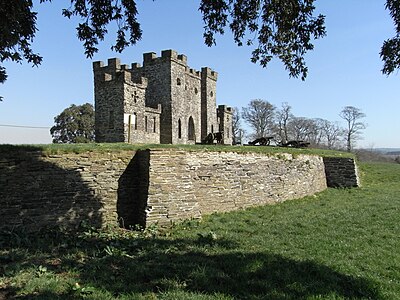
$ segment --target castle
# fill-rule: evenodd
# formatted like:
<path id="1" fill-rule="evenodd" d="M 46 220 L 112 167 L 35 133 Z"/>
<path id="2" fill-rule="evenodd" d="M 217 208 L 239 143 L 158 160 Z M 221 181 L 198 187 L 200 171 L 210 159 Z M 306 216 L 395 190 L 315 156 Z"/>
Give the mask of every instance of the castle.
<path id="1" fill-rule="evenodd" d="M 143 66 L 137 63 L 133 63 L 130 68 L 126 65 L 121 65 L 118 58 L 108 59 L 108 65 L 104 66 L 103 62 L 93 62 L 95 98 L 95 126 L 96 142 L 109 142 L 179 144 L 188 144 L 201 143 L 209 133 L 223 132 L 222 144 L 232 144 L 232 108 L 222 105 L 216 106 L 216 91 L 217 73 L 207 67 L 202 68 L 200 72 L 188 67 L 187 62 L 187 57 L 172 50 L 164 50 L 158 58 L 155 53 L 143 53 Z"/>

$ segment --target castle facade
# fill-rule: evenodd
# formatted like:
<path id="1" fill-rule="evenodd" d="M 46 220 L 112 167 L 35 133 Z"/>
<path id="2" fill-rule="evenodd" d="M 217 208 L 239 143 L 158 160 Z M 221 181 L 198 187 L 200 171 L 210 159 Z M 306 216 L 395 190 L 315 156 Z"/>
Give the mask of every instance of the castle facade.
<path id="1" fill-rule="evenodd" d="M 130 68 L 126 65 L 121 65 L 118 58 L 109 59 L 106 66 L 101 62 L 93 62 L 95 99 L 95 128 L 96 142 L 118 142 L 135 143 L 190 144 L 203 142 L 209 133 L 223 132 L 222 144 L 232 144 L 232 109 L 224 105 L 216 106 L 216 91 L 217 73 L 206 66 L 199 72 L 187 66 L 187 57 L 172 50 L 164 50 L 158 58 L 155 53 L 143 53 L 143 66 L 137 63 L 131 64 Z"/>

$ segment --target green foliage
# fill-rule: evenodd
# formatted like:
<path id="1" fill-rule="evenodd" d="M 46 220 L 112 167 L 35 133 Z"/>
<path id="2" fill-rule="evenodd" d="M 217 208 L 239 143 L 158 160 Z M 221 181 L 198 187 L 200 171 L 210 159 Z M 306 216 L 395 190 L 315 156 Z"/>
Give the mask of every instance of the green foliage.
<path id="1" fill-rule="evenodd" d="M 37 13 L 32 11 L 32 0 L 20 0 L 10 1 L 2 0 L 0 3 L 0 18 L 1 22 L 0 29 L 0 63 L 10 60 L 18 63 L 25 60 L 36 66 L 41 63 L 42 59 L 38 54 L 32 53 L 31 44 L 37 30 L 36 25 Z M 0 65 L 0 83 L 3 83 L 7 78 L 6 69 Z"/>
<path id="2" fill-rule="evenodd" d="M 67 108 L 59 115 L 54 118 L 55 124 L 50 130 L 50 132 L 53 138 L 53 143 L 86 143 L 94 141 L 94 110 L 92 105 L 88 103 L 81 105 L 74 105 L 74 104 Z"/>
<path id="3" fill-rule="evenodd" d="M 384 63 L 383 70 L 382 68 L 382 73 L 388 75 L 392 74 L 396 69 L 399 69 L 400 63 L 400 0 L 386 0 L 386 9 L 388 9 L 393 20 L 395 25 L 395 35 L 392 39 L 385 40 L 381 49 L 380 55 Z"/>
<path id="4" fill-rule="evenodd" d="M 316 195 L 293 201 L 234 212 L 210 215 L 202 220 L 188 220 L 165 232 L 156 232 L 157 228 L 135 231 L 129 231 L 110 226 L 102 229 L 98 229 L 83 223 L 78 232 L 52 231 L 45 230 L 34 234 L 14 230 L 0 233 L 0 291 L 6 291 L 8 298 L 37 299 L 251 299 L 355 299 L 397 299 L 400 294 L 400 253 L 395 250 L 400 248 L 398 215 L 400 204 L 398 189 L 400 182 L 400 164 L 367 163 L 361 165 L 363 187 L 352 189 L 329 189 Z"/>
<path id="5" fill-rule="evenodd" d="M 265 68 L 274 57 L 280 59 L 292 77 L 301 77 L 304 81 L 308 72 L 304 57 L 310 51 L 314 49 L 313 40 L 326 36 L 325 23 L 325 16 L 314 14 L 314 0 L 246 0 L 242 1 L 222 0 L 202 0 L 199 9 L 203 15 L 205 44 L 210 46 L 216 43 L 215 34 L 225 34 L 225 29 L 229 26 L 236 44 L 255 45 L 251 58 L 252 62 L 258 63 Z M 81 19 L 77 26 L 77 38 L 83 42 L 85 55 L 90 58 L 98 51 L 98 42 L 103 40 L 108 32 L 107 26 L 114 21 L 116 25 L 116 42 L 111 48 L 118 52 L 123 51 L 127 46 L 136 44 L 142 38 L 142 32 L 137 18 L 138 12 L 135 1 L 106 0 L 102 1 L 71 0 L 68 8 L 63 9 L 62 14 L 68 18 L 76 18 Z M 17 62 L 26 61 L 36 66 L 40 64 L 43 59 L 40 55 L 33 52 L 31 45 L 36 33 L 37 12 L 32 11 L 32 0 L 0 0 L 0 7 L 0 63 L 9 60 Z M 391 39 L 386 40 L 381 50 L 381 57 L 384 62 L 383 73 L 390 74 L 400 67 L 400 44 L 399 39 L 400 17 L 400 0 L 386 0 L 386 7 L 390 12 L 395 25 L 396 35 Z M 7 77 L 5 68 L 0 64 L 0 83 L 4 82 Z M 51 0 L 40 0 L 40 4 Z"/>
<path id="6" fill-rule="evenodd" d="M 208 46 L 215 44 L 215 34 L 224 34 L 224 30 L 228 25 L 233 34 L 235 43 L 240 46 L 244 44 L 251 45 L 256 44 L 251 60 L 255 63 L 259 62 L 261 66 L 266 67 L 273 57 L 280 58 L 291 77 L 300 77 L 305 80 L 308 70 L 305 64 L 304 55 L 313 48 L 312 39 L 317 39 L 326 35 L 324 22 L 326 18 L 322 15 L 314 16 L 314 0 L 306 1 L 292 0 L 288 1 L 277 0 L 249 1 L 207 0 L 202 0 L 200 6 L 204 21 L 206 25 L 204 34 L 205 42 Z"/>

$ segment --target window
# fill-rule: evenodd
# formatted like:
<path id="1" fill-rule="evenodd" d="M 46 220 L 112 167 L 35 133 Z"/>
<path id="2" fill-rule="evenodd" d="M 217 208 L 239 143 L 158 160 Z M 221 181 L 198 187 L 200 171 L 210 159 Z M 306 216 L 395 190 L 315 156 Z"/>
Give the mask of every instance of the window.
<path id="1" fill-rule="evenodd" d="M 195 140 L 195 130 L 194 121 L 192 117 L 190 116 L 188 123 L 188 140 Z"/>
<path id="2" fill-rule="evenodd" d="M 156 117 L 153 117 L 153 132 L 156 133 Z"/>
<path id="3" fill-rule="evenodd" d="M 133 113 L 133 117 L 134 121 L 133 119 L 134 126 L 134 129 L 137 130 L 137 122 L 138 124 L 137 119 L 137 113 L 135 113 L 137 112 Z"/>
<path id="4" fill-rule="evenodd" d="M 194 91 L 197 96 L 198 93 L 198 89 L 196 88 L 195 87 Z"/>
<path id="5" fill-rule="evenodd" d="M 149 117 L 145 116 L 145 132 L 149 131 L 148 130 L 148 118 Z"/>
<path id="6" fill-rule="evenodd" d="M 210 92 L 210 97 L 213 97 L 214 93 L 213 95 L 213 91 Z"/>
<path id="7" fill-rule="evenodd" d="M 214 133 L 214 128 L 212 124 L 211 127 L 211 133 Z"/>
<path id="8" fill-rule="evenodd" d="M 179 78 L 177 78 L 177 85 L 180 86 L 181 84 L 181 79 Z"/>
<path id="9" fill-rule="evenodd" d="M 182 137 L 182 127 L 181 129 L 182 125 L 181 127 L 181 121 L 179 118 L 178 123 L 178 138 L 181 139 Z"/>

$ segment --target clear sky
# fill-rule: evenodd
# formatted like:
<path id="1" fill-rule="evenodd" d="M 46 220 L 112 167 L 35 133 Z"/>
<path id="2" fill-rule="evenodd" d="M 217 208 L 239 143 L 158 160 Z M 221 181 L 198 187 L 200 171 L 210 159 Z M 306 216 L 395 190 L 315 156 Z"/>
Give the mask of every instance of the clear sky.
<path id="1" fill-rule="evenodd" d="M 142 53 L 155 52 L 160 56 L 163 49 L 173 49 L 187 56 L 189 66 L 198 70 L 207 65 L 219 73 L 217 89 L 217 103 L 240 108 L 246 106 L 250 100 L 258 98 L 264 99 L 279 107 L 282 102 L 288 102 L 293 108 L 294 115 L 299 117 L 320 118 L 343 123 L 338 114 L 344 106 L 350 105 L 360 108 L 367 116 L 364 121 L 369 124 L 357 146 L 369 148 L 390 147 L 400 148 L 400 77 L 397 73 L 388 77 L 381 74 L 382 63 L 379 56 L 380 48 L 384 40 L 394 35 L 393 22 L 384 7 L 385 0 L 338 0 L 334 1 L 316 0 L 317 11 L 326 15 L 327 36 L 315 42 L 315 49 L 307 55 L 306 60 L 310 71 L 306 81 L 290 78 L 279 61 L 274 61 L 265 69 L 250 62 L 251 48 L 236 46 L 229 32 L 217 38 L 217 45 L 210 48 L 204 45 L 202 17 L 198 11 L 199 1 L 175 0 L 137 0 L 140 21 L 144 38 L 135 46 L 130 47 L 121 54 L 112 52 L 110 48 L 115 36 L 112 26 L 106 40 L 100 44 L 99 52 L 92 59 L 86 59 L 82 45 L 76 37 L 75 28 L 79 20 L 69 20 L 61 16 L 61 9 L 67 7 L 70 1 L 58 1 L 37 5 L 39 30 L 33 45 L 34 51 L 40 53 L 45 59 L 38 69 L 26 64 L 5 63 L 10 78 L 0 88 L 0 93 L 4 98 L 0 108 L 0 143 L 51 143 L 49 129 L 54 123 L 54 117 L 71 104 L 93 103 L 93 86 L 92 61 L 103 60 L 113 57 L 119 57 L 122 63 L 142 62 Z M 17 125 L 45 128 L 17 128 L 2 125 Z"/>

